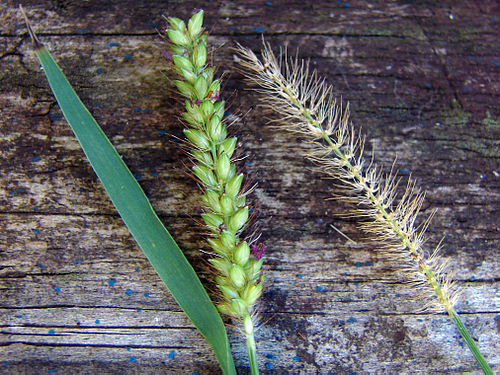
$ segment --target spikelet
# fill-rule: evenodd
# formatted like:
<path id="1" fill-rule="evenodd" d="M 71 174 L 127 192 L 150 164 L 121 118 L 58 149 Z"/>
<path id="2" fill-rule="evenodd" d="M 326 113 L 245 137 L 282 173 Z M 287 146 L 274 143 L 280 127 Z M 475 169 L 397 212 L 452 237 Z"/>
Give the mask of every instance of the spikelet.
<path id="1" fill-rule="evenodd" d="M 202 30 L 203 10 L 192 16 L 187 25 L 182 20 L 172 17 L 168 19 L 170 24 L 167 33 L 171 43 L 172 61 L 181 79 L 173 81 L 178 90 L 186 99 L 185 103 L 186 111 L 182 115 L 188 127 L 184 132 L 194 165 L 192 170 L 203 191 L 200 200 L 204 207 L 202 218 L 209 233 L 207 241 L 212 250 L 213 257 L 209 261 L 216 273 L 215 281 L 220 293 L 217 307 L 220 312 L 237 320 L 246 338 L 252 374 L 258 373 L 254 335 L 255 306 L 262 293 L 265 277 L 261 273 L 263 251 L 241 239 L 240 235 L 247 224 L 250 209 L 246 201 L 246 193 L 241 191 L 243 174 L 238 174 L 232 158 L 237 142 L 235 137 L 227 138 L 227 127 L 223 120 L 224 112 L 224 102 L 219 99 L 221 85 L 219 80 L 214 79 L 215 68 L 207 66 L 207 51 L 206 42 L 207 36 Z"/>
<path id="2" fill-rule="evenodd" d="M 396 203 L 397 188 L 400 181 L 395 173 L 384 174 L 372 163 L 366 163 L 363 156 L 364 139 L 355 132 L 349 120 L 349 109 L 337 103 L 332 93 L 333 89 L 314 71 L 310 72 L 309 65 L 301 59 L 288 59 L 285 52 L 281 58 L 276 58 L 269 45 L 265 43 L 261 60 L 250 50 L 238 45 L 237 49 L 243 71 L 251 83 L 257 86 L 255 90 L 262 94 L 264 106 L 278 113 L 276 122 L 288 130 L 302 134 L 314 146 L 308 149 L 305 156 L 315 162 L 321 171 L 342 182 L 341 199 L 352 203 L 355 210 L 353 215 L 363 218 L 360 225 L 380 246 L 385 255 L 405 270 L 408 279 L 429 301 L 422 307 L 423 311 L 439 312 L 446 311 L 451 313 L 459 291 L 446 272 L 446 263 L 438 255 L 439 247 L 429 256 L 424 248 L 425 238 L 424 232 L 429 224 L 429 219 L 417 229 L 415 222 L 425 196 L 419 190 L 410 178 L 402 198 Z"/>

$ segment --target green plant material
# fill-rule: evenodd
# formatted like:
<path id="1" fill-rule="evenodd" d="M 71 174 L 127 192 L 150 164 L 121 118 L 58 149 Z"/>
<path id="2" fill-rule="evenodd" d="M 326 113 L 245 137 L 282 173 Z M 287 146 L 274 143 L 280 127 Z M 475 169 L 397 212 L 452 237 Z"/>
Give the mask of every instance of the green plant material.
<path id="1" fill-rule="evenodd" d="M 41 45 L 26 19 L 29 32 L 35 45 L 35 52 L 47 77 L 49 84 L 64 115 L 71 127 L 90 163 L 127 227 L 175 299 L 212 347 L 225 374 L 236 374 L 225 328 L 221 319 L 195 272 L 176 243 L 162 224 L 138 183 L 95 120 L 83 104 L 46 48 Z"/>
<path id="2" fill-rule="evenodd" d="M 440 244 L 429 258 L 422 246 L 425 241 L 424 233 L 429 224 L 430 218 L 419 229 L 413 226 L 425 196 L 411 179 L 399 204 L 394 205 L 399 178 L 392 172 L 384 176 L 378 168 L 363 161 L 363 139 L 359 137 L 349 123 L 349 111 L 336 104 L 332 88 L 313 71 L 310 75 L 308 64 L 297 59 L 276 58 L 269 45 L 265 44 L 261 62 L 251 50 L 239 46 L 238 51 L 242 59 L 240 63 L 250 82 L 260 87 L 256 90 L 263 95 L 264 106 L 277 112 L 279 116 L 277 120 L 285 128 L 302 134 L 314 145 L 306 155 L 316 163 L 321 171 L 344 183 L 344 193 L 337 197 L 353 204 L 353 215 L 365 218 L 361 226 L 379 244 L 382 251 L 406 270 L 407 277 L 428 302 L 422 306 L 422 311 L 447 312 L 466 341 L 485 374 L 493 374 L 490 368 L 455 311 L 453 307 L 459 291 L 446 272 L 446 263 L 438 255 Z"/>
<path id="3" fill-rule="evenodd" d="M 221 82 L 213 79 L 215 69 L 206 65 L 207 55 L 206 36 L 202 29 L 203 11 L 199 11 L 189 20 L 187 29 L 185 23 L 177 18 L 169 18 L 170 27 L 167 31 L 173 54 L 172 61 L 182 80 L 173 81 L 182 95 L 187 98 L 185 105 L 186 111 L 182 116 L 191 128 L 184 130 L 194 163 L 193 173 L 202 185 L 203 194 L 200 199 L 204 206 L 203 220 L 210 233 L 207 241 L 213 251 L 213 258 L 209 260 L 216 273 L 215 281 L 220 292 L 218 307 L 219 311 L 237 320 L 247 340 L 250 366 L 252 374 L 258 374 L 257 356 L 254 334 L 255 303 L 262 293 L 264 278 L 260 272 L 264 247 L 252 245 L 252 252 L 250 245 L 239 237 L 249 218 L 249 207 L 246 203 L 246 193 L 240 191 L 243 175 L 237 173 L 231 159 L 237 142 L 236 138 L 227 138 L 227 129 L 222 119 L 224 112 L 224 102 L 219 100 Z"/>

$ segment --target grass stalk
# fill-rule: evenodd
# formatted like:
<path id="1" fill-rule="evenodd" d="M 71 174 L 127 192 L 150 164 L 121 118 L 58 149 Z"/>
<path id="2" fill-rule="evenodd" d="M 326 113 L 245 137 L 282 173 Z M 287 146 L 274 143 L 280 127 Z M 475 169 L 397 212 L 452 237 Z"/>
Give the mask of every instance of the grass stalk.
<path id="1" fill-rule="evenodd" d="M 414 225 L 425 195 L 419 191 L 414 181 L 410 180 L 399 203 L 395 203 L 400 179 L 392 171 L 386 175 L 370 162 L 366 164 L 363 157 L 364 139 L 356 134 L 349 120 L 349 110 L 338 105 L 332 93 L 333 89 L 314 70 L 310 75 L 308 64 L 297 59 L 288 59 L 286 55 L 276 58 L 269 45 L 265 44 L 261 60 L 250 50 L 239 45 L 240 63 L 246 76 L 263 98 L 264 106 L 279 115 L 276 122 L 286 129 L 302 135 L 315 146 L 305 155 L 319 166 L 319 170 L 343 182 L 343 191 L 336 197 L 353 204 L 354 215 L 364 219 L 360 225 L 380 246 L 385 255 L 404 268 L 408 279 L 427 300 L 420 311 L 448 312 L 484 372 L 490 374 L 491 370 L 453 308 L 459 292 L 446 270 L 446 263 L 438 255 L 441 244 L 429 256 L 423 245 L 430 217 L 419 228 Z"/>
<path id="2" fill-rule="evenodd" d="M 258 374 L 257 355 L 254 336 L 253 320 L 255 316 L 257 299 L 261 296 L 265 277 L 261 272 L 264 245 L 257 246 L 240 237 L 247 224 L 249 218 L 250 208 L 246 201 L 247 192 L 242 191 L 243 174 L 236 172 L 236 166 L 232 158 L 238 140 L 234 137 L 228 137 L 228 131 L 223 119 L 225 102 L 220 99 L 221 83 L 214 78 L 215 68 L 207 65 L 207 36 L 202 30 L 203 10 L 192 16 L 186 25 L 182 20 L 173 17 L 169 19 L 170 27 L 166 30 L 169 38 L 173 64 L 181 79 L 173 81 L 180 94 L 186 98 L 185 105 L 186 111 L 182 115 L 188 128 L 183 131 L 187 139 L 185 146 L 190 152 L 193 165 L 192 171 L 202 190 L 200 198 L 204 211 L 202 216 L 212 257 L 209 261 L 215 274 L 215 282 L 219 291 L 217 309 L 222 313 L 236 320 L 240 329 L 247 339 L 248 353 L 252 374 Z"/>

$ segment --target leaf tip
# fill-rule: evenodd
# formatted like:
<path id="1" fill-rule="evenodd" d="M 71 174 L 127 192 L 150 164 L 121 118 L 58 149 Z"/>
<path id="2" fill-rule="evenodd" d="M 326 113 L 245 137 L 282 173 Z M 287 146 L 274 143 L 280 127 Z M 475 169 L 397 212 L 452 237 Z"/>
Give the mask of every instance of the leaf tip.
<path id="1" fill-rule="evenodd" d="M 43 46 L 32 29 L 28 18 L 21 4 L 20 3 L 19 8 L 24 18 L 28 32 L 35 48 L 37 50 L 41 49 Z"/>

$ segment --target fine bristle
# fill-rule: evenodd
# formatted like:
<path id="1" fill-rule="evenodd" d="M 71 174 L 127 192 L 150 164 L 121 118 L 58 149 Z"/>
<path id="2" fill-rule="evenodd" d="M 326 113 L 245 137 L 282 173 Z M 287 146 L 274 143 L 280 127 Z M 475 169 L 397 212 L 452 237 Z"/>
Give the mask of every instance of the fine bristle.
<path id="1" fill-rule="evenodd" d="M 410 178 L 401 198 L 396 202 L 400 179 L 393 169 L 386 175 L 370 159 L 368 164 L 364 158 L 364 138 L 355 132 L 349 118 L 349 107 L 337 103 L 331 86 L 314 71 L 310 71 L 309 64 L 302 60 L 287 57 L 286 51 L 281 51 L 279 59 L 275 56 L 268 43 L 264 43 L 261 60 L 250 50 L 238 44 L 237 51 L 241 57 L 240 64 L 250 83 L 257 86 L 255 90 L 263 96 L 263 106 L 276 111 L 279 117 L 272 122 L 282 126 L 288 131 L 299 133 L 314 146 L 307 149 L 305 156 L 314 162 L 320 171 L 342 183 L 341 199 L 353 204 L 354 213 L 350 215 L 362 218 L 360 226 L 379 246 L 382 252 L 401 269 L 405 270 L 406 278 L 426 300 L 420 310 L 431 312 L 452 311 L 459 290 L 446 273 L 446 262 L 438 254 L 439 247 L 429 256 L 423 247 L 426 240 L 424 233 L 429 224 L 430 218 L 418 228 L 415 223 L 425 196 L 417 187 L 414 180 Z"/>

